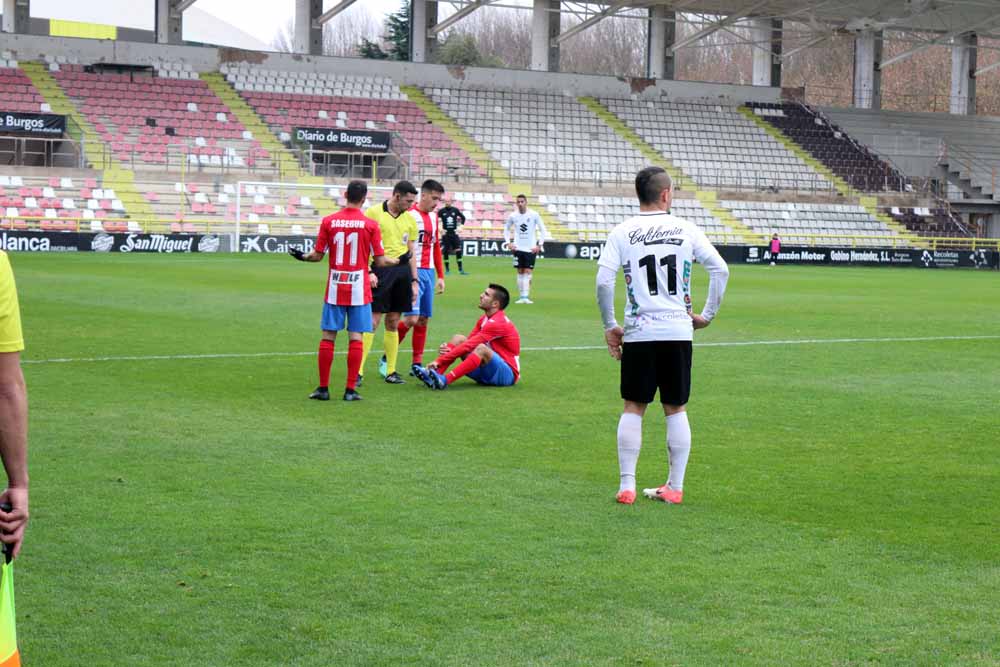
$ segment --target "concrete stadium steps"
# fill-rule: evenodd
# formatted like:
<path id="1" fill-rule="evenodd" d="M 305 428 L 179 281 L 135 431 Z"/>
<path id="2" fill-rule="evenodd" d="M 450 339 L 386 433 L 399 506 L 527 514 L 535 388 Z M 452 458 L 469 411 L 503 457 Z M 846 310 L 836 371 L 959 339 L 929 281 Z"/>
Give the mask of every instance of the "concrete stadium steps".
<path id="1" fill-rule="evenodd" d="M 714 191 L 699 189 L 697 185 L 667 158 L 658 152 L 599 101 L 595 98 L 585 97 L 578 100 L 602 120 L 621 137 L 627 141 L 653 165 L 662 167 L 670 175 L 676 189 L 695 191 L 695 196 L 705 209 L 735 232 L 743 237 L 745 243 L 755 243 L 760 241 L 759 235 L 755 233 L 727 209 L 719 203 Z"/>
<path id="2" fill-rule="evenodd" d="M 409 100 L 422 110 L 429 120 L 440 129 L 474 161 L 493 182 L 500 184 L 508 184 L 513 182 L 510 173 L 498 162 L 492 159 L 487 151 L 481 146 L 429 97 L 419 88 L 412 86 L 400 86 L 400 90 L 407 96 Z"/>
<path id="3" fill-rule="evenodd" d="M 70 117 L 81 129 L 86 145 L 95 149 L 87 152 L 86 157 L 90 165 L 95 169 L 103 170 L 115 167 L 115 160 L 94 127 L 83 115 L 43 64 L 38 62 L 23 62 L 20 66 L 23 72 L 29 77 L 55 113 Z"/>
<path id="4" fill-rule="evenodd" d="M 220 72 L 200 73 L 200 78 L 226 105 L 243 125 L 260 143 L 263 148 L 268 151 L 272 160 L 276 165 L 279 177 L 286 179 L 293 179 L 310 176 L 302 167 L 298 159 L 273 135 L 268 127 L 257 114 L 225 79 Z"/>

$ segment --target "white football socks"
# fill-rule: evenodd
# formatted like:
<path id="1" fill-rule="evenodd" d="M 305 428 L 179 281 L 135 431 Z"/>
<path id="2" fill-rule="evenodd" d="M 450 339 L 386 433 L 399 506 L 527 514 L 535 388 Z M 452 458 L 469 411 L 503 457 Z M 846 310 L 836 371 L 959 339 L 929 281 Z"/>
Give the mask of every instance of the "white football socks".
<path id="1" fill-rule="evenodd" d="M 672 490 L 682 491 L 685 472 L 691 448 L 691 432 L 686 411 L 682 411 L 666 417 L 667 433 L 667 445 L 669 461 L 669 475 L 667 484 Z"/>
<path id="2" fill-rule="evenodd" d="M 517 279 L 518 290 L 521 298 L 527 298 L 529 293 L 530 283 L 530 276 L 527 274 L 518 274 Z"/>
<path id="3" fill-rule="evenodd" d="M 620 418 L 617 434 L 618 455 L 620 470 L 620 491 L 629 490 L 635 491 L 636 486 L 635 476 L 637 461 L 640 453 L 642 436 L 642 416 L 631 413 L 623 413 Z"/>

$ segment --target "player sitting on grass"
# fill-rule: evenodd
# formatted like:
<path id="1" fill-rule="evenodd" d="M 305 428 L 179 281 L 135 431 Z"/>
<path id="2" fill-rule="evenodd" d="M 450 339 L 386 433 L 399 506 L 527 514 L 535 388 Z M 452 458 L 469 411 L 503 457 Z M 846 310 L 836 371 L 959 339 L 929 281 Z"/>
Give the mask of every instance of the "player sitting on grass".
<path id="1" fill-rule="evenodd" d="M 479 307 L 485 313 L 477 322 L 468 336 L 456 335 L 447 343 L 442 344 L 439 349 L 439 357 L 427 367 L 418 366 L 414 368 L 415 375 L 430 388 L 442 390 L 459 378 L 466 375 L 481 385 L 494 386 L 512 386 L 519 380 L 520 370 L 519 364 L 520 338 L 517 329 L 504 313 L 504 309 L 509 303 L 509 293 L 504 287 L 491 283 L 479 296 Z M 457 359 L 463 360 L 454 370 L 447 372 L 448 367 Z"/>

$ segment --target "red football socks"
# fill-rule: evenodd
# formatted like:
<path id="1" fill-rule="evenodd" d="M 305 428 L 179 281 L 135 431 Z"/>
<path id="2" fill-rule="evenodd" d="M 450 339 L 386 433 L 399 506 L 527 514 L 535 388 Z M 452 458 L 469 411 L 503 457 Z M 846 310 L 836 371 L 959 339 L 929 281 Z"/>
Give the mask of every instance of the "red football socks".
<path id="1" fill-rule="evenodd" d="M 397 327 L 398 339 L 401 344 L 406 335 L 409 330 L 409 328 L 401 319 Z"/>
<path id="2" fill-rule="evenodd" d="M 422 364 L 423 356 L 425 349 L 428 327 L 418 325 L 413 328 L 413 363 Z"/>
<path id="3" fill-rule="evenodd" d="M 446 378 L 449 384 L 475 370 L 481 365 L 482 361 L 479 356 L 473 353 L 460 363 L 454 370 L 447 373 Z"/>
<path id="4" fill-rule="evenodd" d="M 352 390 L 356 388 L 357 380 L 363 357 L 363 342 L 359 340 L 351 340 L 348 347 L 347 364 L 347 379 L 346 388 Z"/>
<path id="5" fill-rule="evenodd" d="M 324 339 L 320 341 L 318 356 L 319 386 L 328 388 L 332 362 L 334 357 L 334 341 Z"/>

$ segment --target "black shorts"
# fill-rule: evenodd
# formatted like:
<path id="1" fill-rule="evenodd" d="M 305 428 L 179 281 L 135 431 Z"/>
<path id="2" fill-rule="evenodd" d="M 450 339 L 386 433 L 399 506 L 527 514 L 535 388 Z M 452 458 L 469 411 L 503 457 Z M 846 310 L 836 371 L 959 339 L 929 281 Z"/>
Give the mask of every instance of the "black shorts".
<path id="1" fill-rule="evenodd" d="M 517 269 L 533 269 L 535 264 L 536 256 L 533 252 L 515 251 L 513 255 L 513 266 Z"/>
<path id="2" fill-rule="evenodd" d="M 398 312 L 402 313 L 412 310 L 412 298 L 411 276 L 409 263 L 394 266 L 373 268 L 378 280 L 378 286 L 373 290 L 372 311 L 378 313 Z"/>
<path id="3" fill-rule="evenodd" d="M 660 391 L 660 403 L 679 406 L 686 404 L 689 400 L 691 381 L 692 341 L 644 341 L 623 344 L 622 350 L 620 387 L 621 397 L 625 400 L 646 404 L 653 402 L 657 389 Z"/>
<path id="4" fill-rule="evenodd" d="M 442 250 L 445 252 L 460 252 L 462 248 L 460 238 L 456 232 L 446 232 L 442 238 Z"/>

